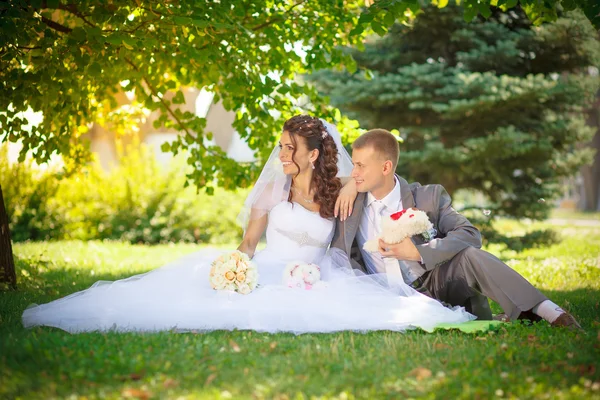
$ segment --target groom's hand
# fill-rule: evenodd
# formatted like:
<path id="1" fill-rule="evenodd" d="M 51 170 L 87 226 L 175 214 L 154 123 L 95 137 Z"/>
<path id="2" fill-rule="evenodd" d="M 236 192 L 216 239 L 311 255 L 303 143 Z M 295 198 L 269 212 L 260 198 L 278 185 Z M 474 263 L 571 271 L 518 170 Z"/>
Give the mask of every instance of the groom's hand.
<path id="1" fill-rule="evenodd" d="M 381 239 L 379 239 L 379 250 L 380 254 L 384 257 L 390 257 L 395 258 L 399 260 L 410 261 L 422 261 L 421 256 L 418 250 L 410 238 L 407 238 L 402 241 L 396 244 L 389 244 L 385 242 Z"/>

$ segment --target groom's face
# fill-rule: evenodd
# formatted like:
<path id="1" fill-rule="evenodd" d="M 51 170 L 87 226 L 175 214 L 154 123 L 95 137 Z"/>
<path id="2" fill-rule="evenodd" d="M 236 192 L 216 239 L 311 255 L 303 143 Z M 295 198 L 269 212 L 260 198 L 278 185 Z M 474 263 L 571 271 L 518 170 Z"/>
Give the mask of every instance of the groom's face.
<path id="1" fill-rule="evenodd" d="M 352 177 L 355 181 L 358 192 L 371 192 L 385 183 L 385 161 L 380 153 L 371 147 L 365 147 L 363 148 L 357 148 L 353 149 L 352 156 L 353 166 Z"/>

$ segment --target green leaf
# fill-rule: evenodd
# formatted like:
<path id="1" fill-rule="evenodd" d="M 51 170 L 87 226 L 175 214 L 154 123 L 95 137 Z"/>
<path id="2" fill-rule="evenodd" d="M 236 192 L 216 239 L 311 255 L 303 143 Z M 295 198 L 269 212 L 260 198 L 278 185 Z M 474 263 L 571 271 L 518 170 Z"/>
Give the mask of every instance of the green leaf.
<path id="1" fill-rule="evenodd" d="M 353 37 L 359 36 L 363 33 L 365 29 L 365 25 L 358 24 L 350 31 L 349 35 Z"/>
<path id="2" fill-rule="evenodd" d="M 357 67 L 356 62 L 353 58 L 349 58 L 351 59 L 346 62 L 346 70 L 350 73 L 352 74 L 356 72 Z"/>
<path id="3" fill-rule="evenodd" d="M 467 22 L 471 22 L 478 14 L 477 9 L 476 9 L 473 7 L 468 7 L 464 9 L 464 20 Z"/>
<path id="4" fill-rule="evenodd" d="M 384 22 L 387 27 L 388 27 L 392 26 L 395 22 L 396 18 L 394 14 L 391 12 L 387 12 L 384 17 Z"/>
<path id="5" fill-rule="evenodd" d="M 478 8 L 479 12 L 483 17 L 487 19 L 488 18 L 492 15 L 492 12 L 489 6 L 483 3 L 478 3 Z"/>
<path id="6" fill-rule="evenodd" d="M 191 22 L 192 25 L 201 28 L 205 28 L 211 24 L 208 21 L 196 19 L 193 19 Z"/>
<path id="7" fill-rule="evenodd" d="M 230 24 L 222 23 L 215 23 L 217 22 L 210 24 L 214 27 L 218 29 L 230 29 L 234 28 L 234 26 Z"/>
<path id="8" fill-rule="evenodd" d="M 105 41 L 110 44 L 117 45 L 121 45 L 123 41 L 121 35 L 117 34 L 114 34 L 104 37 L 104 41 Z"/>
<path id="9" fill-rule="evenodd" d="M 380 36 L 383 37 L 387 33 L 387 29 L 380 23 L 376 21 L 374 21 L 371 25 L 374 32 Z"/>
<path id="10" fill-rule="evenodd" d="M 175 16 L 174 15 L 173 20 L 177 25 L 180 25 L 185 26 L 193 24 L 193 22 L 192 18 L 189 17 Z"/>
<path id="11" fill-rule="evenodd" d="M 592 23 L 597 30 L 600 30 L 600 3 L 596 1 L 589 0 L 582 8 L 585 15 Z"/>
<path id="12" fill-rule="evenodd" d="M 184 104 L 185 102 L 185 98 L 183 93 L 180 89 L 172 99 L 172 103 L 175 104 Z"/>
<path id="13" fill-rule="evenodd" d="M 84 42 L 86 39 L 86 32 L 84 28 L 80 27 L 77 27 L 72 30 L 71 35 L 74 39 L 80 42 Z"/>
<path id="14" fill-rule="evenodd" d="M 93 62 L 87 69 L 87 73 L 92 75 L 95 76 L 100 76 L 102 73 L 102 69 L 101 65 L 97 62 Z"/>
<path id="15" fill-rule="evenodd" d="M 374 20 L 374 14 L 369 12 L 363 12 L 360 16 L 358 22 L 359 25 L 366 24 Z"/>
<path id="16" fill-rule="evenodd" d="M 123 44 L 126 48 L 130 50 L 138 46 L 138 43 L 136 39 L 132 37 L 126 36 L 124 37 L 123 38 Z"/>

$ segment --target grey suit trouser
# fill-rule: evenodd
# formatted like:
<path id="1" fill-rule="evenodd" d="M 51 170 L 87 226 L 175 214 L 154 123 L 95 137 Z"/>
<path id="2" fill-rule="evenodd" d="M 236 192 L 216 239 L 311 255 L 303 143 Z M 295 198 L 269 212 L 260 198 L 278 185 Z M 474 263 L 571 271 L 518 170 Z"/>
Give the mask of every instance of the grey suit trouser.
<path id="1" fill-rule="evenodd" d="M 483 320 L 492 320 L 492 315 L 487 297 L 494 300 L 501 306 L 508 317 L 513 320 L 518 318 L 521 313 L 529 311 L 538 304 L 547 299 L 544 295 L 513 269 L 491 254 L 473 247 L 467 247 L 449 261 L 425 273 L 413 286 L 417 290 L 431 297 L 454 306 L 463 306 L 468 311 Z"/>

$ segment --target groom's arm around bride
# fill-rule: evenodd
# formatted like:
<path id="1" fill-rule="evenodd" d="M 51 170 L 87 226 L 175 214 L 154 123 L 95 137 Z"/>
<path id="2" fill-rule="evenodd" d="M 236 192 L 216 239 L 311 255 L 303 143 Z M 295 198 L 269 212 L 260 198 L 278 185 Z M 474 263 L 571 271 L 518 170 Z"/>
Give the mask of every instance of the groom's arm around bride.
<path id="1" fill-rule="evenodd" d="M 452 208 L 450 196 L 441 185 L 421 185 L 409 182 L 394 174 L 399 154 L 399 147 L 396 139 L 390 132 L 380 129 L 375 129 L 360 136 L 353 144 L 353 177 L 359 192 L 352 215 L 344 221 L 338 221 L 332 246 L 341 249 L 349 258 L 353 267 L 367 273 L 381 273 L 395 267 L 399 269 L 405 282 L 417 290 L 429 296 L 454 306 L 462 306 L 481 319 L 492 319 L 487 297 L 499 303 L 509 318 L 547 319 L 554 326 L 580 327 L 574 318 L 551 301 L 514 270 L 490 253 L 481 250 L 481 234 L 466 218 Z M 380 233 L 382 219 L 397 211 L 414 207 L 426 212 L 436 231 L 435 238 L 428 242 L 415 237 L 396 244 L 382 244 L 380 253 L 369 253 L 362 249 L 365 241 L 372 239 Z"/>

